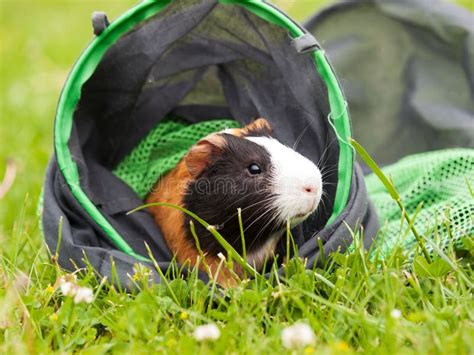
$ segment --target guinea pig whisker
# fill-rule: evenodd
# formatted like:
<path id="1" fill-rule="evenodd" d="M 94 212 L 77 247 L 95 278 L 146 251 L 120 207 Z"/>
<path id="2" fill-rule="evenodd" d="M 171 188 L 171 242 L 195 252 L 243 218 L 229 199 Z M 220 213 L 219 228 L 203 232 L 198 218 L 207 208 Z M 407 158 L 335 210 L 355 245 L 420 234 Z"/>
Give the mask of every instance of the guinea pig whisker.
<path id="1" fill-rule="evenodd" d="M 272 197 L 268 197 L 268 198 L 258 201 L 257 202 L 243 208 L 241 208 L 241 213 L 251 208 L 260 205 L 258 204 L 262 204 L 264 205 L 260 207 L 249 217 L 251 217 L 256 213 L 257 213 L 263 209 L 267 205 L 264 203 L 267 203 L 271 201 L 272 199 Z M 238 210 L 237 208 L 235 213 L 234 213 L 223 222 L 220 224 L 224 224 L 226 223 L 233 218 L 235 218 L 238 214 Z"/>
<path id="2" fill-rule="evenodd" d="M 262 194 L 260 193 L 264 192 L 269 191 L 269 189 L 260 189 L 260 190 L 249 193 L 246 193 L 241 197 L 237 200 L 231 203 L 229 206 L 230 207 L 239 203 L 244 199 L 254 195 Z"/>
<path id="3" fill-rule="evenodd" d="M 271 210 L 269 209 L 268 209 L 259 216 L 252 221 L 249 225 L 244 228 L 244 233 L 249 230 L 252 226 L 264 217 L 269 214 Z"/>
<path id="4" fill-rule="evenodd" d="M 337 171 L 338 169 L 338 167 L 336 166 L 332 166 L 328 168 L 326 167 L 328 166 L 323 166 L 320 171 L 322 175 L 327 174 L 329 172 Z"/>
<path id="5" fill-rule="evenodd" d="M 323 151 L 316 164 L 318 167 L 325 166 L 326 161 L 327 163 L 328 156 L 325 154 L 329 151 L 330 145 L 330 143 Z"/>
<path id="6" fill-rule="evenodd" d="M 252 193 L 246 194 L 235 201 L 234 201 L 227 205 L 227 208 L 230 208 L 236 206 L 236 208 L 240 207 L 238 205 L 247 198 L 252 197 L 259 194 L 259 192 L 254 192 Z M 255 203 L 260 203 L 261 200 L 260 200 Z M 247 206 L 245 208 L 249 207 L 251 206 Z"/>
<path id="7" fill-rule="evenodd" d="M 259 218 L 266 214 L 267 212 L 267 211 L 271 210 L 270 205 L 265 205 L 263 206 L 262 206 L 250 216 L 246 219 L 248 220 L 252 220 L 252 219 L 255 215 L 259 213 L 263 210 L 266 210 L 263 214 L 258 217 Z M 255 220 L 247 227 L 251 228 L 250 227 L 253 223 Z M 245 233 L 245 230 L 244 231 Z"/>
<path id="8" fill-rule="evenodd" d="M 235 205 L 239 203 L 246 198 L 262 193 L 261 189 L 260 191 L 258 191 L 250 193 L 247 194 L 247 193 L 236 201 L 232 202 L 229 206 L 230 207 Z"/>
<path id="9" fill-rule="evenodd" d="M 260 235 L 264 234 L 263 233 L 269 225 L 277 219 L 277 214 L 274 214 L 260 230 L 257 234 L 255 238 L 256 239 L 258 239 Z M 270 229 L 269 233 L 271 234 L 275 228 L 274 227 Z"/>
<path id="10" fill-rule="evenodd" d="M 323 184 L 327 183 L 325 181 L 328 177 L 333 176 L 336 172 L 337 174 L 337 169 L 333 169 L 335 170 L 328 170 L 321 174 L 323 175 L 321 177 L 323 181 Z"/>
<path id="11" fill-rule="evenodd" d="M 327 171 L 331 171 L 339 169 L 337 165 L 323 165 L 320 170 L 322 174 L 323 173 Z"/>
<path id="12" fill-rule="evenodd" d="M 277 219 L 277 214 L 274 214 L 260 230 L 257 234 L 253 239 L 250 245 L 249 244 L 249 248 L 250 250 L 253 246 L 260 238 L 263 234 L 267 227 Z M 273 226 L 268 232 L 269 235 L 271 235 L 275 229 Z"/>
<path id="13" fill-rule="evenodd" d="M 326 214 L 329 212 L 327 208 L 325 199 L 328 199 L 329 197 L 327 193 L 323 189 L 323 191 L 320 202 L 318 208 L 319 210 L 320 206 L 323 210 L 325 215 Z"/>
<path id="14" fill-rule="evenodd" d="M 259 204 L 271 201 L 273 199 L 273 195 L 262 200 L 260 200 L 250 205 L 243 208 L 241 208 L 241 212 L 246 211 L 246 210 Z M 236 214 L 239 212 L 237 211 L 235 214 Z"/>
<path id="15" fill-rule="evenodd" d="M 326 156 L 326 154 L 329 150 L 329 149 L 332 145 L 333 144 L 337 141 L 337 137 L 336 137 L 331 140 L 331 141 L 326 147 L 319 159 L 316 165 L 316 166 L 320 167 L 321 165 L 320 165 L 323 158 L 325 159 L 325 160 L 322 165 L 324 166 L 326 165 L 327 160 L 329 157 L 329 155 Z"/>
<path id="16" fill-rule="evenodd" d="M 302 130 L 300 134 L 297 138 L 292 148 L 295 152 L 298 145 L 302 139 L 303 135 L 305 134 L 307 130 L 310 126 L 311 123 L 308 123 L 304 129 Z"/>
<path id="17" fill-rule="evenodd" d="M 338 167 L 334 167 L 328 168 L 323 167 L 321 170 L 321 173 L 323 176 L 329 173 L 330 173 L 334 172 L 338 170 Z"/>
<path id="18" fill-rule="evenodd" d="M 259 212 L 263 209 L 266 208 L 268 208 L 267 212 L 266 212 L 257 218 L 257 220 L 261 218 L 262 218 L 262 216 L 266 214 L 270 211 L 271 211 L 270 206 L 269 204 L 264 204 L 266 205 L 262 206 L 249 217 L 248 219 L 251 219 L 255 214 Z M 255 219 L 252 223 L 243 230 L 244 234 L 256 220 Z M 240 240 L 240 235 L 235 239 L 234 242 L 237 242 L 239 238 Z"/>
<path id="19" fill-rule="evenodd" d="M 271 205 L 270 204 L 266 204 L 262 206 L 257 210 L 253 213 L 252 214 L 252 215 L 247 218 L 247 220 L 251 220 L 254 216 L 262 211 L 262 210 L 267 209 L 267 210 L 270 209 Z"/>
<path id="20" fill-rule="evenodd" d="M 249 216 L 245 219 L 247 219 L 247 221 L 252 219 L 254 215 L 258 214 L 259 213 L 263 210 L 270 207 L 270 203 L 271 201 L 267 200 L 269 201 L 263 201 L 261 202 L 266 202 L 255 211 Z M 245 222 L 244 220 L 243 222 Z M 245 230 L 244 231 L 245 233 Z"/>
<path id="21" fill-rule="evenodd" d="M 273 210 L 271 209 L 269 209 L 263 213 L 258 217 L 254 220 L 253 220 L 251 224 L 244 229 L 244 233 L 246 231 L 253 225 L 258 221 L 268 214 L 269 213 L 273 212 Z"/>
<path id="22" fill-rule="evenodd" d="M 253 216 L 254 215 L 262 210 L 262 209 L 267 208 L 268 208 L 267 211 L 266 211 L 254 220 L 248 226 L 244 228 L 243 232 L 245 233 L 251 226 L 266 215 L 273 210 L 269 209 L 270 205 L 266 204 L 263 206 L 262 206 L 249 217 L 248 220 L 252 218 Z M 239 237 L 240 239 L 240 236 Z"/>
<path id="23" fill-rule="evenodd" d="M 271 200 L 272 198 L 273 197 L 268 197 L 268 198 L 261 200 L 258 201 L 249 206 L 242 208 L 242 212 L 249 208 L 250 208 L 261 203 L 264 203 Z M 235 212 L 222 222 L 223 221 L 216 221 L 221 225 L 226 223 L 233 218 L 238 215 L 238 211 L 236 208 Z M 208 217 L 208 221 L 212 221 L 216 218 L 218 218 L 221 213 L 221 210 L 217 209 L 216 209 L 215 213 L 212 217 Z M 228 208 L 232 206 L 232 205 L 236 203 L 231 203 L 233 204 L 228 205 Z M 250 194 L 245 196 L 245 197 L 249 197 L 253 195 L 250 195 Z"/>

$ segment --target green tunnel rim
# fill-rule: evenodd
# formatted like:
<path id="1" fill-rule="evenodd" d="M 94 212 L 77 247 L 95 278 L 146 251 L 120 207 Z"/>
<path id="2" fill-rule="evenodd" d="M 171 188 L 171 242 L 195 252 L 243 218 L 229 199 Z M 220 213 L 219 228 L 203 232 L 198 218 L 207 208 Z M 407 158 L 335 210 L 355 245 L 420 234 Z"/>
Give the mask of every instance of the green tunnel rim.
<path id="1" fill-rule="evenodd" d="M 74 110 L 79 100 L 82 85 L 90 78 L 106 51 L 111 46 L 123 35 L 139 23 L 158 13 L 173 0 L 145 0 L 125 13 L 94 39 L 81 55 L 73 67 L 67 79 L 60 97 L 56 114 L 54 130 L 54 146 L 58 167 L 74 197 L 89 215 L 110 238 L 119 250 L 141 261 L 148 261 L 147 257 L 137 254 L 94 204 L 81 187 L 78 168 L 72 157 L 68 144 L 72 128 Z M 315 68 L 327 85 L 331 114 L 329 120 L 334 129 L 339 142 L 338 182 L 332 214 L 326 224 L 332 223 L 343 210 L 347 203 L 351 187 L 353 163 L 353 151 L 346 141 L 351 135 L 351 128 L 344 98 L 336 78 L 326 58 L 323 50 L 315 50 L 310 53 L 315 63 Z M 286 15 L 275 7 L 260 0 L 220 0 L 221 3 L 238 5 L 243 7 L 260 17 L 287 30 L 292 38 L 296 38 L 304 34 L 304 30 Z"/>

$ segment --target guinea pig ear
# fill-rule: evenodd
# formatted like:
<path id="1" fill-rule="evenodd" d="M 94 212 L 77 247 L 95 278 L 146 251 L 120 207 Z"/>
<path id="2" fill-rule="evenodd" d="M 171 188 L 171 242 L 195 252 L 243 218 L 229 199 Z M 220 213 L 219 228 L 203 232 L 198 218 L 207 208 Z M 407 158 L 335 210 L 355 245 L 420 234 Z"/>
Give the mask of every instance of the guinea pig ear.
<path id="1" fill-rule="evenodd" d="M 259 118 L 254 120 L 250 123 L 242 128 L 242 136 L 271 136 L 273 131 L 273 130 L 269 122 L 264 118 Z"/>
<path id="2" fill-rule="evenodd" d="M 220 135 L 216 134 L 212 134 L 202 139 L 192 147 L 188 152 L 184 158 L 184 161 L 188 170 L 188 171 L 193 178 L 197 178 L 210 164 L 218 158 L 223 151 L 223 148 L 225 144 L 224 138 Z"/>

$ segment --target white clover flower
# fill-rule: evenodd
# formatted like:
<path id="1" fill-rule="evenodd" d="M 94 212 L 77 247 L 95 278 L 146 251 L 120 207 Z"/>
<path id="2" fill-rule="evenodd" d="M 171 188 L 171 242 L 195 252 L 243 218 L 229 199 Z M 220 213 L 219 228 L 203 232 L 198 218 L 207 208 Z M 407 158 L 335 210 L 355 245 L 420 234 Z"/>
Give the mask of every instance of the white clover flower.
<path id="1" fill-rule="evenodd" d="M 218 327 L 214 324 L 209 324 L 205 325 L 202 325 L 197 327 L 194 331 L 193 335 L 195 339 L 199 342 L 208 341 L 213 341 L 217 340 L 220 336 L 220 331 Z"/>
<path id="2" fill-rule="evenodd" d="M 75 303 L 89 303 L 93 302 L 94 298 L 92 289 L 86 287 L 82 287 L 78 285 L 75 281 L 77 280 L 75 275 L 67 275 L 59 279 L 59 285 L 61 292 L 64 296 L 68 296 L 73 298 Z"/>
<path id="3" fill-rule="evenodd" d="M 401 311 L 397 309 L 393 309 L 390 314 L 393 319 L 399 319 L 402 315 Z"/>
<path id="4" fill-rule="evenodd" d="M 81 302 L 88 303 L 92 303 L 94 299 L 94 297 L 92 289 L 85 287 L 78 287 L 74 296 L 74 303 L 83 303 Z"/>
<path id="5" fill-rule="evenodd" d="M 76 283 L 77 278 L 74 274 L 71 274 L 63 276 L 59 279 L 59 284 L 61 292 L 64 296 L 74 296 L 77 288 L 78 286 Z"/>
<path id="6" fill-rule="evenodd" d="M 288 349 L 297 349 L 302 348 L 309 345 L 314 345 L 316 340 L 315 335 L 313 331 L 309 325 L 302 323 L 298 323 L 286 328 L 281 332 L 281 336 L 282 342 L 284 347 Z"/>
<path id="7" fill-rule="evenodd" d="M 60 287 L 61 293 L 65 296 L 69 296 L 73 297 L 76 293 L 77 285 L 71 282 L 65 281 L 60 283 Z"/>

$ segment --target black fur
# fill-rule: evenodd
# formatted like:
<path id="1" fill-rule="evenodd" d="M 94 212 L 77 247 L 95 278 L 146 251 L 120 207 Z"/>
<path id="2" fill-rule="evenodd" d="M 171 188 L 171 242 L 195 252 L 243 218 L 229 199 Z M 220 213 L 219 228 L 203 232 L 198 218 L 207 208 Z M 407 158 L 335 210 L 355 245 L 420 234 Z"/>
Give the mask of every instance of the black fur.
<path id="1" fill-rule="evenodd" d="M 284 229 L 285 225 L 279 221 L 270 221 L 275 215 L 276 209 L 269 206 L 274 196 L 270 190 L 270 180 L 272 176 L 272 167 L 269 153 L 265 148 L 244 138 L 224 134 L 227 145 L 211 166 L 204 170 L 198 178 L 188 185 L 184 200 L 185 207 L 196 214 L 207 222 L 216 227 L 219 232 L 238 252 L 242 254 L 242 248 L 237 209 L 241 207 L 247 253 L 255 250 L 262 246 L 271 234 Z M 211 234 L 202 226 L 195 223 L 200 245 L 203 251 L 215 256 L 224 250 Z M 258 164 L 262 170 L 262 174 L 254 175 L 249 174 L 248 167 L 254 163 Z M 194 238 L 189 229 L 189 216 L 185 220 L 188 239 L 189 237 L 194 244 Z"/>

